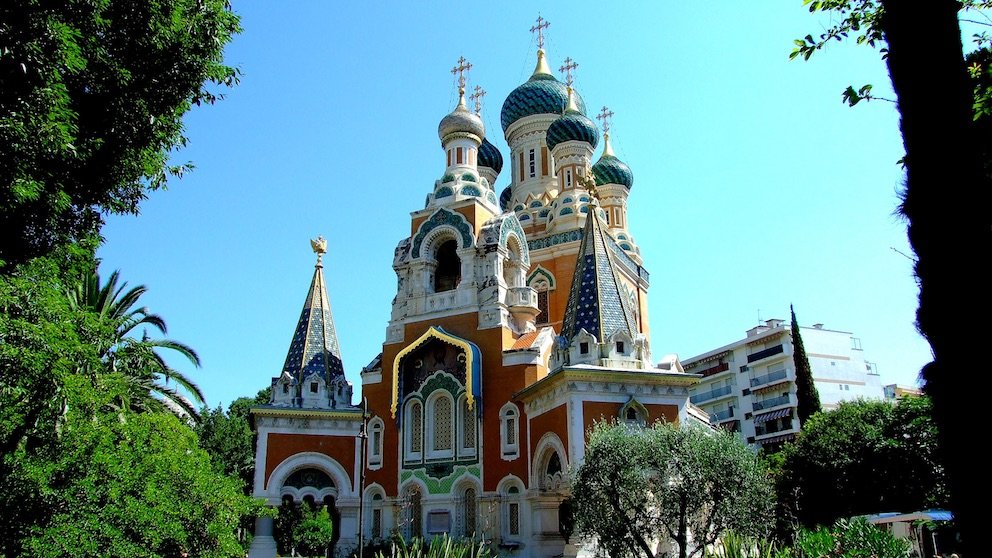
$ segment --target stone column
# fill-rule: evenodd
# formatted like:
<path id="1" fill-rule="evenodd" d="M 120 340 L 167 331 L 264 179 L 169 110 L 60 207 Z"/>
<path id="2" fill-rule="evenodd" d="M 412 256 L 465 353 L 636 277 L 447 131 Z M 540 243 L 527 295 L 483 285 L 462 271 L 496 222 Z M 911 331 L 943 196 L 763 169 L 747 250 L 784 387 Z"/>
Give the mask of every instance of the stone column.
<path id="1" fill-rule="evenodd" d="M 271 517 L 258 517 L 255 521 L 255 534 L 248 553 L 248 558 L 275 558 L 277 554 L 277 546 L 273 536 L 274 519 Z"/>

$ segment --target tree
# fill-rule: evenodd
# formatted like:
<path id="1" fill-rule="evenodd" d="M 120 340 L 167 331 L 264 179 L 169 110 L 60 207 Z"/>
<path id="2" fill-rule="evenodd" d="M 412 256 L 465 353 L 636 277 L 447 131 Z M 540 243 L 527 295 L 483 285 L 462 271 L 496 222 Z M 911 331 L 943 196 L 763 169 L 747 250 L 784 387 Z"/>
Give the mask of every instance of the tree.
<path id="1" fill-rule="evenodd" d="M 91 313 L 108 326 L 110 334 L 93 340 L 101 360 L 101 367 L 124 374 L 130 381 L 129 404 L 136 410 L 166 409 L 183 418 L 199 419 L 199 413 L 194 404 L 202 404 L 204 397 L 198 386 L 181 372 L 170 367 L 156 350 L 167 349 L 177 352 L 199 368 L 200 358 L 190 346 L 170 339 L 150 339 L 145 330 L 139 340 L 132 335 L 139 326 L 151 326 L 163 334 L 167 333 L 166 322 L 158 315 L 150 313 L 146 307 L 135 308 L 140 298 L 148 289 L 142 284 L 126 291 L 127 282 L 119 283 L 119 271 L 114 271 L 103 285 L 97 270 L 91 270 L 66 294 L 71 310 Z M 176 384 L 176 388 L 168 386 L 170 380 Z M 88 373 L 95 374 L 100 372 L 90 369 Z"/>
<path id="2" fill-rule="evenodd" d="M 269 403 L 271 387 L 259 391 L 254 398 L 242 397 L 235 400 L 229 405 L 226 414 L 219 404 L 213 411 L 204 409 L 201 413 L 201 421 L 195 428 L 202 448 L 211 456 L 212 461 L 217 469 L 227 475 L 239 478 L 243 481 L 246 493 L 251 491 L 255 468 L 255 441 L 251 423 L 250 408 L 255 405 L 265 404 Z"/>
<path id="3" fill-rule="evenodd" d="M 806 0 L 812 12 L 827 11 L 839 17 L 817 41 L 810 35 L 799 41 L 793 55 L 807 58 L 832 39 L 840 40 L 855 32 L 859 43 L 881 46 L 896 96 L 905 151 L 906 185 L 901 210 L 909 222 L 908 237 L 916 256 L 915 273 L 920 287 L 917 327 L 930 344 L 934 359 L 920 372 L 933 403 L 933 415 L 946 464 L 952 497 L 951 506 L 960 527 L 965 548 L 977 553 L 979 536 L 976 511 L 981 504 L 973 487 L 982 482 L 977 465 L 969 456 L 974 434 L 961 426 L 970 422 L 972 409 L 980 408 L 979 393 L 962 380 L 961 373 L 973 369 L 970 352 L 986 343 L 985 329 L 957 327 L 992 310 L 992 295 L 982 274 L 960 272 L 961 255 L 980 255 L 992 253 L 992 215 L 987 211 L 992 183 L 992 139 L 988 133 L 992 125 L 992 90 L 990 84 L 992 37 L 985 33 L 976 34 L 978 49 L 964 60 L 959 21 L 961 10 L 989 9 L 992 2 L 944 0 L 923 3 L 892 0 Z M 988 27 L 987 21 L 972 21 Z"/>
<path id="4" fill-rule="evenodd" d="M 885 401 L 865 401 L 843 402 L 836 409 L 817 414 L 805 424 L 796 440 L 781 452 L 781 466 L 777 489 L 786 512 L 807 527 L 831 524 L 838 519 L 887 511 L 909 512 L 945 506 L 948 499 L 943 465 L 937 446 L 936 428 L 931 416 L 932 406 L 926 397 L 904 399 L 894 406 Z"/>
<path id="5" fill-rule="evenodd" d="M 206 85 L 234 86 L 239 72 L 221 62 L 223 49 L 240 27 L 226 0 L 168 0 L 152 2 L 70 0 L 56 3 L 14 0 L 0 4 L 0 162 L 0 213 L 4 242 L 0 244 L 0 271 L 9 272 L 11 266 L 48 253 L 57 246 L 98 234 L 103 212 L 135 214 L 149 191 L 165 186 L 167 175 L 180 175 L 191 166 L 169 164 L 170 152 L 184 145 L 182 117 L 194 104 L 211 103 L 218 98 Z"/>
<path id="6" fill-rule="evenodd" d="M 801 425 L 807 421 L 814 414 L 821 411 L 821 405 L 818 393 L 812 374 L 811 367 L 803 343 L 800 330 L 793 307 L 790 304 L 791 320 L 791 332 L 793 348 L 793 357 L 796 374 L 796 379 L 798 407 L 797 413 Z"/>
<path id="7" fill-rule="evenodd" d="M 732 433 L 658 422 L 648 429 L 618 423 L 600 423 L 591 431 L 584 461 L 573 480 L 572 495 L 577 532 L 595 537 L 601 551 L 613 558 L 636 556 L 655 558 L 654 540 L 675 540 L 680 558 L 701 555 L 704 545 L 711 544 L 728 528 L 745 535 L 761 536 L 767 534 L 772 518 L 772 489 L 766 469 L 754 454 Z"/>

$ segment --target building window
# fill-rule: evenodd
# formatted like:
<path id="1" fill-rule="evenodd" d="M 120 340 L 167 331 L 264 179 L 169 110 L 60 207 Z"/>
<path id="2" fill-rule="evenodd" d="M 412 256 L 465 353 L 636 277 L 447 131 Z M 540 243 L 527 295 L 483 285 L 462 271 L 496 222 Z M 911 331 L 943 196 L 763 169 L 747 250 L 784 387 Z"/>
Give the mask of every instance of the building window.
<path id="1" fill-rule="evenodd" d="M 460 438 L 459 455 L 474 455 L 476 446 L 476 424 L 477 422 L 475 414 L 468 406 L 467 397 L 461 397 L 459 405 L 459 413 L 458 422 L 460 429 Z"/>
<path id="2" fill-rule="evenodd" d="M 450 167 L 452 166 L 452 150 L 448 149 L 446 153 L 447 157 L 447 166 Z"/>
<path id="3" fill-rule="evenodd" d="M 463 508 L 462 512 L 463 516 L 462 536 L 468 538 L 472 538 L 476 535 L 477 523 L 477 505 L 476 492 L 474 487 L 470 487 L 464 490 L 462 502 Z"/>
<path id="4" fill-rule="evenodd" d="M 579 347 L 580 351 L 581 352 L 579 353 L 584 355 L 589 353 L 589 343 L 587 342 L 580 342 Z"/>
<path id="5" fill-rule="evenodd" d="M 549 176 L 548 151 L 546 146 L 541 146 L 541 166 L 542 176 Z"/>
<path id="6" fill-rule="evenodd" d="M 413 400 L 408 404 L 407 421 L 407 441 L 408 459 L 420 459 L 422 454 L 423 428 L 423 421 L 422 404 L 417 400 Z"/>
<path id="7" fill-rule="evenodd" d="M 565 187 L 567 188 L 571 188 L 572 186 L 572 174 L 571 169 L 566 169 L 565 172 Z"/>
<path id="8" fill-rule="evenodd" d="M 310 386 L 310 393 L 317 393 L 318 391 L 318 383 L 314 382 L 311 382 L 309 388 Z"/>
<path id="9" fill-rule="evenodd" d="M 369 465 L 375 465 L 381 464 L 382 459 L 383 441 L 383 423 L 379 418 L 373 420 L 370 426 L 370 432 L 368 441 L 369 447 L 368 446 Z"/>
<path id="10" fill-rule="evenodd" d="M 468 152 L 468 163 L 473 166 L 476 165 L 476 150 L 469 147 Z"/>
<path id="11" fill-rule="evenodd" d="M 289 385 L 287 384 L 283 384 L 282 389 L 282 393 L 284 394 L 288 394 L 289 389 Z"/>
<path id="12" fill-rule="evenodd" d="M 505 512 L 506 516 L 505 531 L 506 536 L 511 537 L 520 535 L 520 514 L 519 489 L 515 486 L 511 486 L 507 489 L 506 500 L 506 507 Z"/>
<path id="13" fill-rule="evenodd" d="M 372 505 L 373 507 L 371 517 L 369 537 L 373 539 L 382 538 L 382 504 L 383 498 L 381 494 L 376 493 L 372 497 Z"/>
<path id="14" fill-rule="evenodd" d="M 521 151 L 518 158 L 519 164 L 518 163 L 519 175 L 519 181 L 523 181 L 525 177 L 524 174 L 525 171 L 524 166 L 524 155 L 522 151 Z"/>
<path id="15" fill-rule="evenodd" d="M 626 411 L 626 420 L 632 422 L 638 422 L 637 410 L 632 407 Z"/>
<path id="16" fill-rule="evenodd" d="M 537 292 L 539 314 L 536 319 L 536 324 L 544 324 L 549 322 L 549 302 L 548 291 L 545 289 Z"/>
<path id="17" fill-rule="evenodd" d="M 410 538 L 423 536 L 423 514 L 422 497 L 419 488 L 415 487 L 411 487 L 408 491 L 405 505 L 408 509 L 407 516 L 407 537 Z"/>
<path id="18" fill-rule="evenodd" d="M 617 353 L 624 354 L 625 352 L 625 346 L 624 342 L 620 341 L 616 341 L 616 349 Z"/>
<path id="19" fill-rule="evenodd" d="M 453 448 L 453 422 L 452 418 L 453 410 L 452 400 L 449 395 L 442 394 L 435 398 L 431 406 L 431 412 L 432 416 L 429 422 L 431 426 L 431 443 L 430 447 L 433 452 L 439 452 L 450 456 Z"/>
<path id="20" fill-rule="evenodd" d="M 516 406 L 511 403 L 507 403 L 501 411 L 501 439 L 502 453 L 505 458 L 515 459 L 519 452 L 519 441 L 518 430 L 519 426 L 518 413 Z"/>
<path id="21" fill-rule="evenodd" d="M 457 147 L 456 150 L 456 164 L 461 165 L 463 162 L 463 148 L 461 147 Z"/>
<path id="22" fill-rule="evenodd" d="M 454 240 L 449 240 L 442 243 L 437 250 L 435 258 L 436 264 L 434 283 L 434 292 L 443 292 L 455 289 L 460 282 L 461 263 L 457 253 L 457 242 Z"/>
<path id="23" fill-rule="evenodd" d="M 529 177 L 533 179 L 536 175 L 536 169 L 535 150 L 531 149 L 529 152 Z"/>

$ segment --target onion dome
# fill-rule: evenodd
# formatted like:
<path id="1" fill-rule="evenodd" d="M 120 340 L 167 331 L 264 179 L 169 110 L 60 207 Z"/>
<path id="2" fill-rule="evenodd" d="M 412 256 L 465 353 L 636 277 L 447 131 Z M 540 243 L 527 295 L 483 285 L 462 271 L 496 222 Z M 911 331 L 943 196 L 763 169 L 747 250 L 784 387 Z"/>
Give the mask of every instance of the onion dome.
<path id="1" fill-rule="evenodd" d="M 478 167 L 484 167 L 491 168 L 498 174 L 500 173 L 503 165 L 503 158 L 499 150 L 492 143 L 485 139 L 483 139 L 478 152 Z"/>
<path id="2" fill-rule="evenodd" d="M 511 187 L 507 186 L 501 193 L 500 198 L 500 208 L 504 211 L 509 211 L 509 205 L 511 200 L 512 194 Z"/>
<path id="3" fill-rule="evenodd" d="M 441 120 L 438 129 L 438 135 L 444 145 L 450 137 L 457 135 L 473 137 L 481 143 L 485 135 L 485 130 L 484 125 L 480 117 L 468 109 L 465 103 L 464 92 L 464 88 L 459 89 L 459 102 L 455 109 Z"/>
<path id="4" fill-rule="evenodd" d="M 556 145 L 569 141 L 580 141 L 589 144 L 594 150 L 599 140 L 599 132 L 597 126 L 587 117 L 579 111 L 575 103 L 575 91 L 569 86 L 568 91 L 568 105 L 563 115 L 553 122 L 547 131 L 546 142 L 549 149 L 553 150 Z"/>
<path id="5" fill-rule="evenodd" d="M 598 186 L 606 184 L 617 184 L 625 186 L 629 190 L 632 186 L 633 178 L 631 170 L 628 166 L 615 156 L 611 147 L 609 139 L 609 132 L 604 133 L 604 151 L 600 158 L 592 167 L 592 171 L 595 177 Z"/>
<path id="6" fill-rule="evenodd" d="M 558 81 L 552 74 L 545 60 L 543 50 L 538 50 L 538 62 L 533 74 L 528 81 L 514 89 L 506 99 L 502 107 L 501 116 L 501 124 L 504 132 L 515 122 L 525 117 L 540 114 L 562 114 L 568 102 L 568 95 L 566 85 Z M 584 102 L 580 96 L 576 93 L 575 102 L 578 109 L 584 115 L 586 108 Z"/>

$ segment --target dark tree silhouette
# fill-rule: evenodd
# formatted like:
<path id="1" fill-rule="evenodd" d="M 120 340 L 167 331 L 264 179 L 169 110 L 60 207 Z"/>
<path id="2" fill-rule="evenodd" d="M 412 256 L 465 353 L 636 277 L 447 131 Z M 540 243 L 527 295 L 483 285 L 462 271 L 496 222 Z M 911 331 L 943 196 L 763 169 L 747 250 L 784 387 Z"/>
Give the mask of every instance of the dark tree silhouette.
<path id="1" fill-rule="evenodd" d="M 793 307 L 790 304 L 791 320 L 791 332 L 793 348 L 793 358 L 795 367 L 798 405 L 797 411 L 801 427 L 813 415 L 822 410 L 818 392 L 815 385 L 807 355 L 804 348 L 800 330 Z"/>

